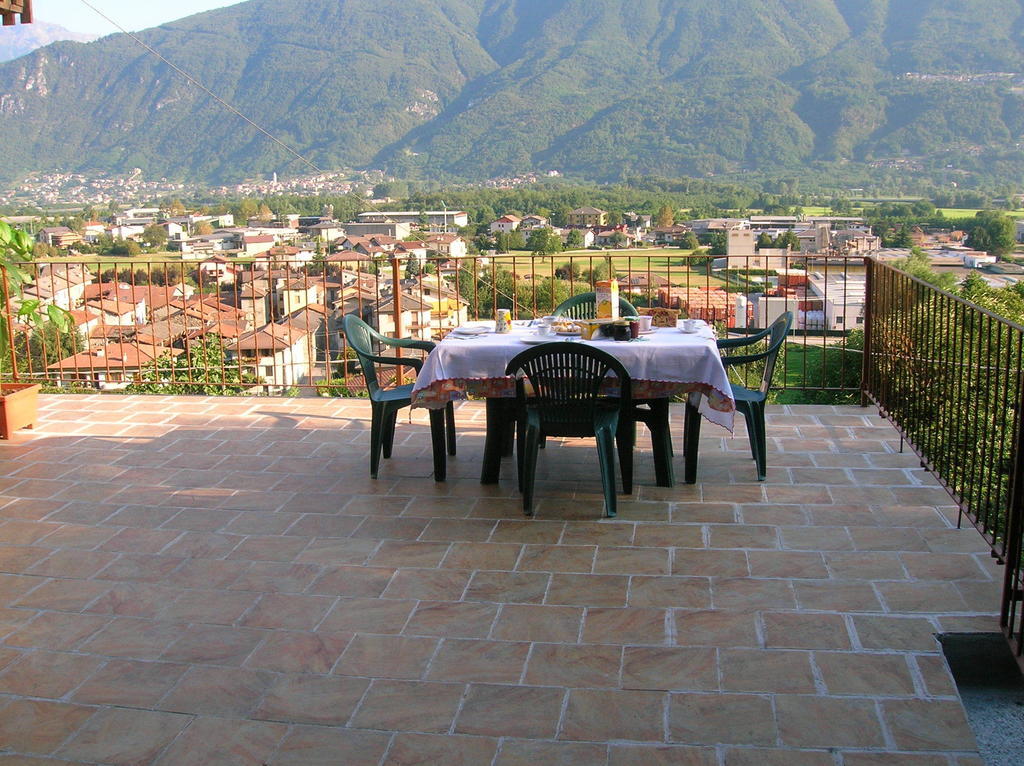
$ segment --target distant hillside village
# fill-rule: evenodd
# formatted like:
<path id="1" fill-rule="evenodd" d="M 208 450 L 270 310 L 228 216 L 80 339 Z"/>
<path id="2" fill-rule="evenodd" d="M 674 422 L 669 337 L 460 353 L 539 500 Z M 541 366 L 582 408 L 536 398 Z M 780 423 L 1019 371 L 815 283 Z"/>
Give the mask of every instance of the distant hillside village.
<path id="1" fill-rule="evenodd" d="M 45 374 L 57 382 L 101 389 L 125 388 L 161 359 L 165 365 L 188 357 L 194 344 L 215 337 L 223 352 L 223 364 L 241 372 L 256 390 L 274 392 L 335 377 L 341 368 L 358 373 L 346 355 L 341 330 L 343 316 L 355 312 L 386 333 L 435 340 L 476 314 L 481 303 L 476 284 L 468 290 L 462 275 L 515 267 L 512 280 L 541 280 L 541 271 L 517 273 L 526 257 L 507 263 L 494 251 L 470 257 L 467 240 L 453 231 L 469 225 L 465 211 L 371 211 L 345 222 L 335 221 L 330 209 L 318 216 L 288 215 L 236 224 L 231 215 L 162 215 L 159 208 L 134 208 L 104 221 L 88 221 L 77 231 L 64 227 L 39 228 L 36 240 L 72 256 L 41 264 L 24 297 L 69 310 L 77 341 L 63 358 L 47 361 Z M 860 218 L 772 216 L 694 220 L 654 227 L 651 216 L 626 213 L 611 227 L 606 211 L 586 206 L 570 211 L 567 226 L 558 229 L 540 215 L 503 215 L 486 226 L 493 238 L 518 232 L 525 239 L 538 230 L 584 251 L 575 255 L 591 264 L 601 248 L 616 248 L 616 257 L 634 253 L 645 266 L 615 267 L 625 295 L 636 304 L 668 307 L 735 329 L 767 327 L 783 311 L 797 309 L 797 328 L 806 332 L 846 332 L 863 326 L 865 284 L 860 257 L 869 253 L 884 260 L 907 257 L 908 249 L 883 250 L 880 238 Z M 1024 278 L 1024 270 L 964 246 L 964 232 L 911 230 L 911 242 L 931 253 L 933 267 L 961 272 L 985 268 L 985 279 L 997 287 Z M 722 276 L 713 286 L 653 272 L 644 256 L 643 246 L 676 247 L 712 235 L 725 243 L 723 254 L 711 260 L 709 273 Z M 118 271 L 100 264 L 72 263 L 76 246 L 105 237 L 137 241 L 154 225 L 166 232 L 166 246 L 183 260 L 164 263 L 111 259 Z M 565 261 L 572 253 L 550 256 Z"/>

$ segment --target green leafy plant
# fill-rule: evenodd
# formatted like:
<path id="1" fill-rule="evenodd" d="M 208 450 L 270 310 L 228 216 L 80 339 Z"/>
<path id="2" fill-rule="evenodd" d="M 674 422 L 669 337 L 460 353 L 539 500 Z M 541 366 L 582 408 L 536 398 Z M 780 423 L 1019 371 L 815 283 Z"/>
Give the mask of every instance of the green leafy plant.
<path id="1" fill-rule="evenodd" d="M 0 314 L 0 346 L 6 349 L 15 330 L 15 322 L 35 327 L 47 319 L 61 331 L 66 331 L 71 325 L 69 312 L 53 304 L 45 305 L 38 299 L 23 299 L 24 288 L 33 281 L 33 275 L 27 264 L 32 261 L 34 253 L 34 242 L 28 233 L 0 220 L 0 286 L 4 307 Z M 12 301 L 17 304 L 17 311 L 13 316 L 6 308 Z"/>

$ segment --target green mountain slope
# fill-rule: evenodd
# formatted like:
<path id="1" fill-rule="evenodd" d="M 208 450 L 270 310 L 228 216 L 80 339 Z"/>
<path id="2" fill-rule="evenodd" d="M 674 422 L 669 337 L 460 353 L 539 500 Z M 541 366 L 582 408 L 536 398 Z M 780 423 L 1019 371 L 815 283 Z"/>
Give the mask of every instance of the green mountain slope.
<path id="1" fill-rule="evenodd" d="M 695 174 L 800 168 L 817 161 L 867 162 L 900 156 L 943 167 L 951 157 L 1013 152 L 1024 131 L 1024 11 L 1017 0 L 361 0 L 252 0 L 141 33 L 145 41 L 322 168 L 380 166 L 396 174 L 478 178 L 549 169 L 597 179 L 614 179 L 628 173 Z M 304 166 L 123 35 L 84 45 L 58 43 L 0 67 L 0 180 L 31 170 L 119 170 L 140 166 L 148 175 L 221 182 L 260 174 L 309 172 Z"/>

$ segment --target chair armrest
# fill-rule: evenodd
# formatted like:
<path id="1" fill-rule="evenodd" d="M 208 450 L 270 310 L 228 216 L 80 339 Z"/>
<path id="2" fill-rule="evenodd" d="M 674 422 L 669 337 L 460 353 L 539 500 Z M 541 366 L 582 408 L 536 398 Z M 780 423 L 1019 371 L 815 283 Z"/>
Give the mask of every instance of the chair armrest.
<path id="1" fill-rule="evenodd" d="M 753 335 L 750 335 L 739 338 L 726 338 L 717 340 L 716 342 L 718 349 L 738 348 L 753 344 L 769 336 L 771 332 L 770 327 Z"/>
<path id="2" fill-rule="evenodd" d="M 405 366 L 414 368 L 418 373 L 421 368 L 423 363 L 421 359 L 414 357 L 395 357 L 374 356 L 366 358 L 378 364 L 387 364 L 395 366 Z"/>
<path id="3" fill-rule="evenodd" d="M 385 345 L 401 348 L 409 348 L 421 350 L 428 352 L 432 351 L 435 347 L 434 343 L 430 341 L 421 340 L 409 338 L 390 338 L 383 335 L 380 339 Z"/>
<path id="4" fill-rule="evenodd" d="M 765 359 L 770 354 L 769 350 L 758 354 L 722 356 L 721 359 L 724 367 L 746 364 Z"/>

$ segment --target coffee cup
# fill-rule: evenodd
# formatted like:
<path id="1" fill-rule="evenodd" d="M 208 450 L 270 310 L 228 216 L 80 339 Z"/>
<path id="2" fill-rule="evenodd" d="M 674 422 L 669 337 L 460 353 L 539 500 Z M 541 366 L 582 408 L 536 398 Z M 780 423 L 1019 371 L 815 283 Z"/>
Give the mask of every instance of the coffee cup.
<path id="1" fill-rule="evenodd" d="M 641 315 L 638 319 L 641 333 L 646 333 L 651 331 L 652 327 L 653 320 L 653 316 L 647 315 Z"/>
<path id="2" fill-rule="evenodd" d="M 686 318 L 688 319 L 684 319 L 682 323 L 684 331 L 689 333 L 696 332 L 698 328 L 698 320 L 690 318 Z"/>

